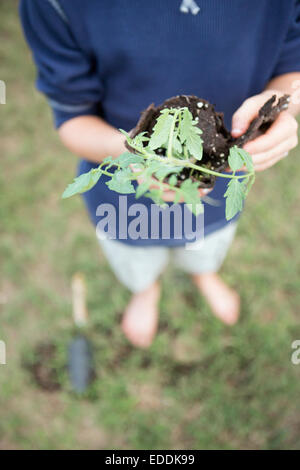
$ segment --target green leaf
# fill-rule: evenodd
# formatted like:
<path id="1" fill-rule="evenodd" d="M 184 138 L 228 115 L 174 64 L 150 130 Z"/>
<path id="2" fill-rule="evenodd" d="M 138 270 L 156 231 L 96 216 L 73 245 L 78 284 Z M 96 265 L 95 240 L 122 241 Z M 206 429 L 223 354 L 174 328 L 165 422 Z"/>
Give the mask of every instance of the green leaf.
<path id="1" fill-rule="evenodd" d="M 172 174 L 169 179 L 168 182 L 171 186 L 176 186 L 177 182 L 177 178 L 175 174 Z"/>
<path id="2" fill-rule="evenodd" d="M 182 169 L 184 167 L 177 167 L 179 166 L 173 167 L 165 165 L 164 165 L 159 167 L 159 169 L 155 171 L 155 175 L 158 179 L 159 181 L 163 181 L 166 177 L 172 173 L 179 173 Z"/>
<path id="3" fill-rule="evenodd" d="M 64 192 L 62 196 L 63 199 L 68 198 L 76 194 L 82 193 L 87 191 L 94 187 L 98 181 L 101 176 L 102 172 L 100 167 L 91 170 L 88 172 L 83 174 L 78 177 L 76 177 L 72 183 L 68 185 Z"/>
<path id="4" fill-rule="evenodd" d="M 192 156 L 198 160 L 201 160 L 203 155 L 203 149 L 202 142 L 203 142 L 200 136 L 195 132 L 190 132 L 189 136 L 187 137 L 186 144 L 188 150 Z"/>
<path id="5" fill-rule="evenodd" d="M 231 179 L 227 187 L 227 190 L 224 195 L 226 199 L 226 219 L 229 220 L 233 218 L 236 214 L 242 210 L 243 206 L 243 201 L 245 197 L 245 185 L 237 179 Z"/>
<path id="6" fill-rule="evenodd" d="M 112 165 L 113 167 L 114 162 L 113 164 L 113 158 L 110 156 L 107 157 L 102 161 L 101 166 L 107 165 L 107 169 L 109 169 Z"/>
<path id="7" fill-rule="evenodd" d="M 161 168 L 165 168 L 165 163 L 160 162 L 160 161 L 149 159 L 146 163 L 147 165 L 146 170 L 146 174 L 149 176 L 153 175 L 153 174 Z"/>
<path id="8" fill-rule="evenodd" d="M 178 138 L 176 134 L 173 140 L 173 149 L 176 153 L 181 154 L 182 154 L 182 146 L 179 139 Z"/>
<path id="9" fill-rule="evenodd" d="M 143 147 L 144 151 L 146 151 L 149 156 L 157 157 L 157 154 L 151 149 L 150 149 L 149 145 Z"/>
<path id="10" fill-rule="evenodd" d="M 192 206 L 188 208 L 192 210 L 192 211 L 194 215 L 197 215 L 203 212 L 203 206 L 199 192 L 198 188 L 199 184 L 200 183 L 194 182 L 190 179 L 186 179 L 181 185 L 180 190 L 180 194 L 183 198 L 185 203 L 190 205 Z"/>
<path id="11" fill-rule="evenodd" d="M 179 125 L 179 137 L 182 144 L 185 144 L 190 154 L 198 160 L 202 160 L 203 151 L 202 142 L 203 142 L 200 136 L 202 132 L 196 125 L 196 124 L 191 113 L 187 108 L 183 108 L 181 115 L 181 119 Z"/>
<path id="12" fill-rule="evenodd" d="M 246 167 L 249 172 L 253 172 L 254 171 L 254 167 L 252 158 L 250 154 L 246 151 L 244 149 L 238 148 L 239 154 L 243 160 Z"/>
<path id="13" fill-rule="evenodd" d="M 144 195 L 147 191 L 152 183 L 151 179 L 150 179 L 146 181 L 141 182 L 143 183 L 138 184 L 136 191 L 136 198 L 138 198 Z"/>
<path id="14" fill-rule="evenodd" d="M 242 156 L 241 156 L 239 152 L 239 148 L 236 146 L 235 146 L 230 149 L 228 160 L 228 161 L 230 168 L 234 171 L 236 171 L 240 169 L 244 164 L 244 160 Z"/>
<path id="15" fill-rule="evenodd" d="M 179 136 L 182 144 L 186 141 L 190 133 L 190 130 L 193 125 L 193 117 L 188 108 L 183 108 L 181 116 L 181 120 L 179 128 Z"/>
<path id="16" fill-rule="evenodd" d="M 226 192 L 224 196 L 226 199 L 226 219 L 229 220 L 233 218 L 236 214 L 242 210 L 243 206 L 243 202 L 250 190 L 253 184 L 255 179 L 255 174 L 251 175 L 251 176 L 240 181 L 237 179 L 232 179 L 229 183 Z M 230 149 L 230 152 L 228 160 L 230 168 L 234 171 L 239 171 L 244 165 L 250 173 L 254 171 L 252 159 L 249 153 L 244 150 L 235 146 Z"/>
<path id="17" fill-rule="evenodd" d="M 146 192 L 146 196 L 152 199 L 154 203 L 159 205 L 161 206 L 165 206 L 166 204 L 162 197 L 163 193 L 162 189 L 156 188 L 151 188 L 147 194 Z"/>
<path id="18" fill-rule="evenodd" d="M 180 188 L 176 188 L 175 191 L 174 204 L 180 203 L 179 202 L 181 198 L 181 193 Z"/>
<path id="19" fill-rule="evenodd" d="M 119 193 L 124 194 L 134 193 L 135 189 L 133 185 L 132 184 L 131 179 L 132 173 L 130 168 L 126 168 L 115 172 L 112 177 L 111 180 L 107 181 L 106 184 L 109 188 L 110 189 Z"/>
<path id="20" fill-rule="evenodd" d="M 113 159 L 113 163 L 118 163 L 121 167 L 122 168 L 126 168 L 131 164 L 138 163 L 142 163 L 144 160 L 142 156 L 130 153 L 131 152 L 125 152 L 122 154 L 114 160 Z"/>
<path id="21" fill-rule="evenodd" d="M 248 178 L 243 180 L 244 186 L 244 198 L 246 198 L 249 192 L 255 181 L 255 173 Z"/>
<path id="22" fill-rule="evenodd" d="M 129 133 L 124 130 L 120 128 L 119 131 L 126 137 L 130 139 L 132 138 L 130 136 Z"/>
<path id="23" fill-rule="evenodd" d="M 253 172 L 254 168 L 252 158 L 250 154 L 243 149 L 240 148 L 236 146 L 233 146 L 230 150 L 228 160 L 230 168 L 234 171 L 240 170 L 243 166 L 247 166 L 246 167 L 249 172 Z"/>
<path id="24" fill-rule="evenodd" d="M 146 132 L 143 132 L 139 134 L 132 140 L 132 143 L 134 146 L 139 148 L 142 149 L 144 148 L 144 142 L 148 142 L 149 140 L 149 138 L 145 136 Z"/>
<path id="25" fill-rule="evenodd" d="M 159 116 L 155 125 L 149 142 L 149 146 L 151 150 L 155 150 L 165 144 L 168 140 L 169 135 L 171 126 L 173 121 L 173 117 L 165 109 L 164 112 Z"/>
<path id="26" fill-rule="evenodd" d="M 122 129 L 119 129 L 119 130 L 126 138 L 127 143 L 130 145 L 132 144 L 133 140 L 129 134 L 130 133 L 128 133 Z"/>

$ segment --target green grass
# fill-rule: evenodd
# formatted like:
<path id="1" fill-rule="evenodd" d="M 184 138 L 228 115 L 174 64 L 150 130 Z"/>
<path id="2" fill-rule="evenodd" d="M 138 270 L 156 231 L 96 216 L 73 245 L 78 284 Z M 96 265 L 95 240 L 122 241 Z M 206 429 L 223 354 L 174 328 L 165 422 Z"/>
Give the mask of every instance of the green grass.
<path id="1" fill-rule="evenodd" d="M 0 8 L 1 21 L 0 46 L 1 79 L 7 83 L 7 105 L 0 105 L 1 147 L 0 199 L 0 294 L 0 338 L 7 343 L 7 366 L 0 366 L 0 448 L 41 449 L 129 449 L 250 449 L 299 449 L 300 427 L 299 405 L 300 387 L 300 366 L 293 366 L 290 361 L 292 341 L 300 338 L 299 316 L 300 230 L 299 204 L 300 200 L 298 149 L 286 160 L 258 176 L 239 227 L 237 238 L 222 270 L 223 277 L 240 291 L 243 303 L 241 320 L 233 329 L 226 328 L 214 319 L 183 273 L 169 269 L 164 277 L 160 331 L 151 349 L 145 352 L 130 348 L 119 329 L 120 315 L 129 297 L 128 291 L 117 283 L 98 247 L 92 227 L 79 198 L 61 201 L 60 195 L 74 173 L 77 160 L 62 147 L 52 126 L 51 115 L 44 99 L 34 89 L 34 69 L 19 27 L 15 2 L 2 2 Z M 90 322 L 88 333 L 94 345 L 97 379 L 87 397 L 80 399 L 71 394 L 63 370 L 67 347 L 72 331 L 70 282 L 72 274 L 79 271 L 84 274 L 87 281 Z M 24 364 L 33 355 L 36 344 L 53 340 L 58 347 L 57 367 L 61 369 L 62 390 L 51 393 L 44 391 L 35 384 Z"/>

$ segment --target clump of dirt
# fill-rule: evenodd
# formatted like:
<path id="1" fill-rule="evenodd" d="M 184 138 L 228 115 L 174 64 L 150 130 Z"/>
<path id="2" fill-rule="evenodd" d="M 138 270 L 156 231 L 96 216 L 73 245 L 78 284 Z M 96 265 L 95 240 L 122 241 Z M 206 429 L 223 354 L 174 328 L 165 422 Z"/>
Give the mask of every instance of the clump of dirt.
<path id="1" fill-rule="evenodd" d="M 228 166 L 228 159 L 230 148 L 235 145 L 241 147 L 247 142 L 266 132 L 278 116 L 280 112 L 287 109 L 289 101 L 289 96 L 285 95 L 276 101 L 276 95 L 273 95 L 262 107 L 259 111 L 258 115 L 251 123 L 245 134 L 236 139 L 232 137 L 230 132 L 226 128 L 224 122 L 223 113 L 216 112 L 214 105 L 203 99 L 193 95 L 181 95 L 167 99 L 160 105 L 156 107 L 153 103 L 145 110 L 141 114 L 141 116 L 136 126 L 131 133 L 131 138 L 142 132 L 146 132 L 147 137 L 151 136 L 156 120 L 159 116 L 161 111 L 166 108 L 176 108 L 187 107 L 190 111 L 194 119 L 198 118 L 197 126 L 202 130 L 203 148 L 203 157 L 200 165 L 218 172 L 224 171 Z M 190 169 L 184 169 L 182 172 L 182 181 L 189 177 L 196 181 L 200 181 L 200 187 L 207 188 L 211 188 L 215 185 L 216 176 L 204 174 L 196 171 L 190 177 Z M 127 148 L 133 153 L 136 151 L 126 143 Z M 165 149 L 158 149 L 158 153 L 164 155 Z"/>
<path id="2" fill-rule="evenodd" d="M 52 392 L 57 391 L 61 389 L 61 384 L 59 379 L 60 373 L 58 369 L 55 364 L 57 355 L 57 348 L 55 344 L 51 343 L 41 343 L 36 346 L 34 353 L 34 357 L 29 360 L 26 360 L 23 365 L 29 371 L 33 378 L 36 384 L 42 389 L 48 392 Z"/>

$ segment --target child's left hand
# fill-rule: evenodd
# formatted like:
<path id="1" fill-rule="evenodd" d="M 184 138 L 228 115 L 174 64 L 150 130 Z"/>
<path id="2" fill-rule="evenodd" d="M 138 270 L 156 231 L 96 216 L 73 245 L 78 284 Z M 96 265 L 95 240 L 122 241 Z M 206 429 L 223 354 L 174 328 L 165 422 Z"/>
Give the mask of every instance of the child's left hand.
<path id="1" fill-rule="evenodd" d="M 287 111 L 281 113 L 277 119 L 265 134 L 244 145 L 244 149 L 252 155 L 255 171 L 262 171 L 272 166 L 277 162 L 288 155 L 290 150 L 297 146 L 298 142 L 297 129 L 298 131 L 298 124 L 295 118 Z M 283 94 L 273 90 L 267 90 L 262 93 L 254 96 L 246 100 L 233 116 L 232 121 L 232 135 L 236 138 L 243 134 L 248 128 L 250 123 L 257 115 L 260 108 L 269 98 L 275 94 L 279 97 Z"/>

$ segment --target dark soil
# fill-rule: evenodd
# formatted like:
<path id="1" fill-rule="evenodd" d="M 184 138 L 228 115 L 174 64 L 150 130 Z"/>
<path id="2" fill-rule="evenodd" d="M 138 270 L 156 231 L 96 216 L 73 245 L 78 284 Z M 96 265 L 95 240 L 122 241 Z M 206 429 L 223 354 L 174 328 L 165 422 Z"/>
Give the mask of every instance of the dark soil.
<path id="1" fill-rule="evenodd" d="M 61 389 L 61 385 L 59 379 L 59 373 L 57 369 L 54 364 L 57 354 L 57 350 L 55 345 L 51 343 L 41 343 L 36 346 L 34 353 L 34 359 L 30 361 L 27 361 L 23 364 L 30 373 L 36 384 L 42 389 L 49 392 L 53 392 Z"/>
<path id="2" fill-rule="evenodd" d="M 143 112 L 136 126 L 132 131 L 131 137 L 134 137 L 141 132 L 146 132 L 149 138 L 161 110 L 165 108 L 173 108 L 188 107 L 194 118 L 198 117 L 198 122 L 197 126 L 202 130 L 203 148 L 203 157 L 201 161 L 201 165 L 215 171 L 222 172 L 228 167 L 228 157 L 230 149 L 234 144 L 241 147 L 247 142 L 266 132 L 275 120 L 281 111 L 287 109 L 289 101 L 289 96 L 285 95 L 276 102 L 276 97 L 275 95 L 266 102 L 260 110 L 257 118 L 253 120 L 245 134 L 238 138 L 234 139 L 224 125 L 223 114 L 215 111 L 214 105 L 203 99 L 193 95 L 181 95 L 168 99 L 156 108 L 153 103 Z M 214 186 L 216 177 L 212 175 L 208 175 L 195 171 L 191 179 L 200 181 L 200 187 L 210 188 Z M 190 176 L 190 169 L 184 169 L 181 175 L 182 181 Z M 126 143 L 128 149 L 133 152 L 135 151 Z M 164 151 L 162 148 L 160 152 L 162 155 Z"/>

